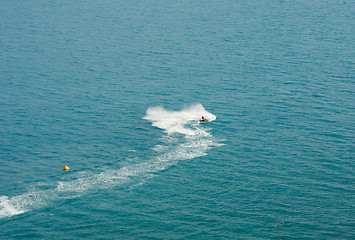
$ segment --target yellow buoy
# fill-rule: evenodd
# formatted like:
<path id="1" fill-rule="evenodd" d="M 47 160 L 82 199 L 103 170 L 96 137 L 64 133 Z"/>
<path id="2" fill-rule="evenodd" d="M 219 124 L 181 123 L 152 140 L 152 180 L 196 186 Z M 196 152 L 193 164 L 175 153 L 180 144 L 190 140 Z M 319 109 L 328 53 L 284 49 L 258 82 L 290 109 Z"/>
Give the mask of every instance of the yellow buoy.
<path id="1" fill-rule="evenodd" d="M 68 166 L 64 165 L 62 169 L 65 170 L 69 170 L 70 168 Z"/>

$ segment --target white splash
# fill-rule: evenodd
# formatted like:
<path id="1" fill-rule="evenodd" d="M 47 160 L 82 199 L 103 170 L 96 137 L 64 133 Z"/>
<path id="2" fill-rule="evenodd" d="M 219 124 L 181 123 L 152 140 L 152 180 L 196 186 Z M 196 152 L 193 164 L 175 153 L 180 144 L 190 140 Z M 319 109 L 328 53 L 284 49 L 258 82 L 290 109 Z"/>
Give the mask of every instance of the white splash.
<path id="1" fill-rule="evenodd" d="M 216 118 L 216 116 L 206 110 L 201 104 L 197 104 L 185 109 L 178 111 L 170 111 L 165 109 L 161 107 L 153 107 L 148 109 L 146 116 L 143 118 L 150 121 L 154 124 L 152 125 L 165 130 L 169 134 L 175 133 L 179 133 L 189 135 L 193 135 L 197 134 L 199 129 L 190 129 L 186 127 L 186 124 L 192 121 L 198 122 L 199 119 L 203 116 L 209 120 L 207 121 L 214 121 Z"/>

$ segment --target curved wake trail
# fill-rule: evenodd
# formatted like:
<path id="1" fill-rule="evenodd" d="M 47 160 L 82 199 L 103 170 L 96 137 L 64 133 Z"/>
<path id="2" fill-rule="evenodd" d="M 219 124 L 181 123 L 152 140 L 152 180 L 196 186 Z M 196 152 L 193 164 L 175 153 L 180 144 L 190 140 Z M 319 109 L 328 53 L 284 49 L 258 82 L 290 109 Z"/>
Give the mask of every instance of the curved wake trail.
<path id="1" fill-rule="evenodd" d="M 164 170 L 180 161 L 207 155 L 207 150 L 213 146 L 218 146 L 218 144 L 208 130 L 203 124 L 199 124 L 198 120 L 203 116 L 210 121 L 217 119 L 214 115 L 205 110 L 201 104 L 198 104 L 179 111 L 170 111 L 160 107 L 149 108 L 144 119 L 152 122 L 152 125 L 163 130 L 164 133 L 161 139 L 162 144 L 155 146 L 156 156 L 147 161 L 136 164 L 126 166 L 119 169 L 105 171 L 99 174 L 89 175 L 89 173 L 84 173 L 76 179 L 67 181 L 60 181 L 53 185 L 52 188 L 45 190 L 35 190 L 19 195 L 11 197 L 4 196 L 0 196 L 0 218 L 9 217 L 40 208 L 47 205 L 51 202 L 62 199 L 79 197 L 92 191 L 100 189 L 107 189 L 128 183 L 140 184 L 147 179 L 157 175 L 156 173 Z"/>

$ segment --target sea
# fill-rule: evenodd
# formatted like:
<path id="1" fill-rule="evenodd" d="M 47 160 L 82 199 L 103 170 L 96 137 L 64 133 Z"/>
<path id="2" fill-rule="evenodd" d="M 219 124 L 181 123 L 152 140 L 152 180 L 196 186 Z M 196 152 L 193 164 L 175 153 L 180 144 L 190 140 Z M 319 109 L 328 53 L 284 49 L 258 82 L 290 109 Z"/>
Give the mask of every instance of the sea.
<path id="1" fill-rule="evenodd" d="M 351 0 L 148 0 L 12 0 L 0 0 L 0 239 L 98 239 L 149 240 L 316 239 L 355 239 L 355 2 Z M 198 122 L 203 115 L 209 122 Z M 71 169 L 65 171 L 61 168 L 65 165 Z"/>

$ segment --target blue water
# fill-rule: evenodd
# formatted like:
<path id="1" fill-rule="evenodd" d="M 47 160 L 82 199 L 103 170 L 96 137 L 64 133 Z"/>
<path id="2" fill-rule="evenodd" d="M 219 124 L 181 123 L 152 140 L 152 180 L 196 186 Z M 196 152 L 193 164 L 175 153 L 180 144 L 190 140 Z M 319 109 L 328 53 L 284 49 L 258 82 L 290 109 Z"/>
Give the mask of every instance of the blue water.
<path id="1" fill-rule="evenodd" d="M 153 1 L 144 0 L 132 1 L 47 1 L 1 1 L 0 8 L 0 169 L 0 239 L 281 239 L 283 234 L 285 239 L 355 239 L 355 162 L 354 8 L 354 1 L 289 0 Z M 205 124 L 197 121 L 202 115 L 211 120 Z M 69 165 L 70 171 L 62 171 L 62 165 Z"/>

